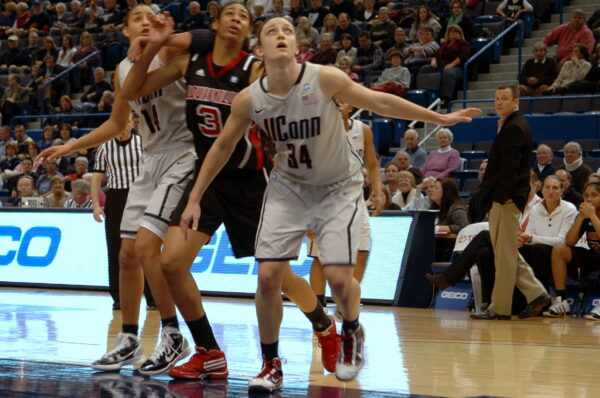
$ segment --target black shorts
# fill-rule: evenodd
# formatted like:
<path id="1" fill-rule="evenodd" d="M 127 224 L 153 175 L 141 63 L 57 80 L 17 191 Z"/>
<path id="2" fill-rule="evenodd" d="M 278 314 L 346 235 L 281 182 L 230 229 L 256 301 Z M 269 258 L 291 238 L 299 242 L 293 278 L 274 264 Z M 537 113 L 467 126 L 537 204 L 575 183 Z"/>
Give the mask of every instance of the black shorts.
<path id="1" fill-rule="evenodd" d="M 569 277 L 577 280 L 582 277 L 592 272 L 600 270 L 600 255 L 597 251 L 580 247 L 571 247 L 572 259 L 567 265 Z"/>
<path id="2" fill-rule="evenodd" d="M 263 197 L 267 184 L 267 172 L 262 170 L 254 172 L 240 171 L 239 175 L 231 177 L 218 176 L 211 184 L 206 191 L 201 202 L 201 216 L 197 230 L 212 236 L 222 223 L 224 224 L 229 237 L 233 252 L 236 258 L 254 256 L 255 240 L 261 213 Z M 171 225 L 179 225 L 181 216 L 187 204 L 189 196 L 195 181 L 195 177 L 185 191 L 172 216 Z"/>

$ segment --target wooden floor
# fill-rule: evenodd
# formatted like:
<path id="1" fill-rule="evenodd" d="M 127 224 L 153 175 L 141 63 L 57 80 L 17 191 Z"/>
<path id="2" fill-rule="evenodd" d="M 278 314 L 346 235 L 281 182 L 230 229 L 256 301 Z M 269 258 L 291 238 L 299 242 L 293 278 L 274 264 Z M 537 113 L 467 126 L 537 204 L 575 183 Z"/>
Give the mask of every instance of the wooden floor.
<path id="1" fill-rule="evenodd" d="M 367 306 L 361 311 L 361 319 L 366 331 L 366 364 L 356 381 L 344 384 L 323 370 L 308 321 L 295 307 L 289 305 L 285 307 L 279 352 L 284 359 L 285 388 L 281 396 L 372 396 L 391 397 L 417 395 L 443 397 L 486 396 L 511 397 L 600 397 L 600 323 L 578 319 L 536 319 L 505 321 L 472 321 L 466 312 Z M 168 397 L 245 396 L 247 380 L 258 372 L 261 365 L 257 326 L 253 300 L 206 298 L 205 306 L 218 340 L 227 355 L 231 377 L 226 384 L 172 383 L 167 376 L 144 380 L 131 371 L 122 371 L 121 375 L 94 373 L 86 366 L 112 346 L 120 327 L 120 312 L 111 310 L 111 300 L 107 294 L 65 291 L 0 288 L 0 396 L 145 396 L 135 392 L 139 388 L 165 390 L 153 395 Z M 148 355 L 156 344 L 160 321 L 157 311 L 142 313 L 140 322 L 143 348 Z M 53 393 L 48 391 L 49 387 L 38 384 L 52 382 Z M 182 322 L 182 329 L 192 342 L 187 329 Z M 106 391 L 120 391 L 117 395 Z"/>

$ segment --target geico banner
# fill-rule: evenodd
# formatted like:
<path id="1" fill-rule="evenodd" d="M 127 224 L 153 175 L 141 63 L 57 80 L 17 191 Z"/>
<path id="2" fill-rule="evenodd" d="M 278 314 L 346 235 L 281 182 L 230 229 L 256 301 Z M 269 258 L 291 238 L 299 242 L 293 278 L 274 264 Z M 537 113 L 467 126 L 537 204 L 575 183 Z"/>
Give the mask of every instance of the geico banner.
<path id="1" fill-rule="evenodd" d="M 0 212 L 0 281 L 27 283 L 36 283 L 89 286 L 107 286 L 107 252 L 103 225 L 94 221 L 91 213 Z M 411 216 L 371 217 L 372 248 L 362 285 L 362 298 L 377 300 L 393 300 L 412 220 Z M 258 266 L 252 257 L 236 259 L 233 255 L 228 235 L 221 226 L 206 245 L 202 248 L 192 266 L 193 276 L 201 291 L 240 294 L 254 294 L 256 289 Z M 298 260 L 291 262 L 292 270 L 308 280 L 312 259 L 307 256 L 306 243 L 302 244 Z"/>
<path id="2" fill-rule="evenodd" d="M 93 286 L 108 286 L 107 263 L 107 252 L 104 225 L 94 221 L 91 213 L 71 212 L 0 212 L 0 281 L 25 283 Z"/>

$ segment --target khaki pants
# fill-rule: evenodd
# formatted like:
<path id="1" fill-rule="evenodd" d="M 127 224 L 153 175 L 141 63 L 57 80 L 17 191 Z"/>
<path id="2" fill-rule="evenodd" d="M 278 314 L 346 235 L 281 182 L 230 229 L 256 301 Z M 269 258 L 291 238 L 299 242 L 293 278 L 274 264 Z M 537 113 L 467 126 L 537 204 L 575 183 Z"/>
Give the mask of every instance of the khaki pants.
<path id="1" fill-rule="evenodd" d="M 495 265 L 496 269 L 494 286 L 489 310 L 500 315 L 511 315 L 513 292 L 515 285 L 525 296 L 529 303 L 546 292 L 545 288 L 535 277 L 532 270 L 520 254 L 517 247 L 519 225 L 518 220 L 520 212 L 511 199 L 503 204 L 494 201 L 489 216 L 490 235 L 494 252 Z"/>

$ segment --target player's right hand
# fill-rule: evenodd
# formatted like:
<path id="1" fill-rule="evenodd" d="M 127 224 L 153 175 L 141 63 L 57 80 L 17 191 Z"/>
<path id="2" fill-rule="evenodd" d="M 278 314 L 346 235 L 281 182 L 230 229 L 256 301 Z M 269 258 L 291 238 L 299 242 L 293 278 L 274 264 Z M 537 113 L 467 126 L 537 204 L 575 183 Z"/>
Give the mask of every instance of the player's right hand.
<path id="1" fill-rule="evenodd" d="M 151 42 L 159 44 L 164 44 L 170 34 L 172 34 L 175 28 L 175 23 L 169 12 L 163 12 L 162 14 L 156 15 L 150 15 L 148 18 L 152 27 L 150 31 L 149 38 Z"/>
<path id="2" fill-rule="evenodd" d="M 35 159 L 35 161 L 42 159 L 45 161 L 48 160 L 52 160 L 60 157 L 64 157 L 69 155 L 73 152 L 68 145 L 56 145 L 42 151 Z"/>
<path id="3" fill-rule="evenodd" d="M 104 218 L 105 220 L 106 218 L 106 216 L 103 210 L 100 206 L 94 206 L 93 211 L 93 216 L 96 222 L 102 222 Z"/>
<path id="4" fill-rule="evenodd" d="M 144 36 L 140 36 L 130 41 L 130 46 L 127 55 L 128 59 L 133 62 L 138 61 L 141 56 L 144 48 L 146 44 L 149 40 L 149 38 Z"/>
<path id="5" fill-rule="evenodd" d="M 188 203 L 181 217 L 180 224 L 183 234 L 185 239 L 187 239 L 187 232 L 190 227 L 190 222 L 192 230 L 197 230 L 198 228 L 200 216 L 201 212 L 199 203 L 197 201 L 196 203 L 188 202 Z"/>

